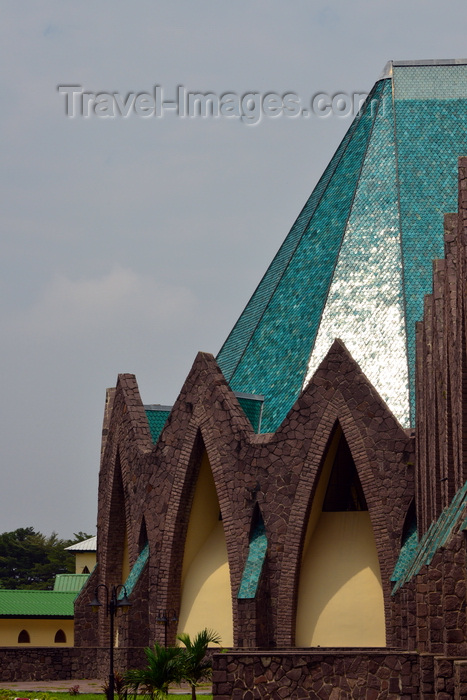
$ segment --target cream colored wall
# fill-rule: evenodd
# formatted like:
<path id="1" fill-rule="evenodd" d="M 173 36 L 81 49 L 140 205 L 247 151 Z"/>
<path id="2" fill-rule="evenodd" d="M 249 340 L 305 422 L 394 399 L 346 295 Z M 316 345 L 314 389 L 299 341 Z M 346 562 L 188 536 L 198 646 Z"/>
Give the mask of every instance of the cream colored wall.
<path id="1" fill-rule="evenodd" d="M 87 567 L 90 573 L 92 572 L 95 566 L 96 562 L 96 552 L 77 552 L 75 555 L 76 558 L 75 563 L 75 573 L 79 574 L 83 573 L 84 567 Z"/>
<path id="2" fill-rule="evenodd" d="M 296 646 L 381 647 L 386 646 L 385 631 L 384 603 L 379 565 L 369 513 L 364 511 L 322 513 L 307 551 L 303 559 L 299 587 L 296 629 Z"/>
<path id="3" fill-rule="evenodd" d="M 225 537 L 222 523 L 219 519 L 219 504 L 209 461 L 205 452 L 202 460 L 187 531 L 182 572 L 182 587 L 178 631 L 188 633 L 192 636 L 206 627 L 215 630 L 221 637 L 223 646 L 233 646 L 233 626 L 230 578 Z"/>
<path id="4" fill-rule="evenodd" d="M 72 619 L 40 619 L 36 618 L 22 619 L 13 619 L 0 619 L 0 646 L 17 646 L 21 647 L 36 646 L 73 646 L 74 642 L 74 624 Z M 30 639 L 30 644 L 18 644 L 18 635 L 24 629 L 29 633 Z M 54 643 L 55 634 L 59 629 L 63 630 L 66 636 L 66 643 Z"/>
<path id="5" fill-rule="evenodd" d="M 327 454 L 310 513 L 303 551 L 299 585 L 296 624 L 296 645 L 305 647 L 312 646 L 365 647 L 386 645 L 383 590 L 378 558 L 370 517 L 368 511 L 342 512 L 322 512 L 322 506 L 341 434 L 340 427 L 336 432 Z"/>

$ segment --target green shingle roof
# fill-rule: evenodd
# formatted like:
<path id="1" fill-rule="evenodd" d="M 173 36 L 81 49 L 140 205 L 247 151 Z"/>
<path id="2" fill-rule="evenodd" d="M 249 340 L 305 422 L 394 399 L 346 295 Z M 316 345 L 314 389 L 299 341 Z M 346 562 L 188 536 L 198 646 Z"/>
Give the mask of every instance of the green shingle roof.
<path id="1" fill-rule="evenodd" d="M 76 591 L 71 592 L 59 591 L 25 590 L 0 590 L 0 618 L 9 617 L 39 617 L 72 618 L 74 614 L 74 601 L 77 595 Z"/>

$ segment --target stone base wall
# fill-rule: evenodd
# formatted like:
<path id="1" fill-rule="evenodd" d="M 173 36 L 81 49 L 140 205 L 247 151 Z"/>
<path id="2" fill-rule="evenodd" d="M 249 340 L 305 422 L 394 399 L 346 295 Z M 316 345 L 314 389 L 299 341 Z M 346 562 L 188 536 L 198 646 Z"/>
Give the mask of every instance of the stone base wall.
<path id="1" fill-rule="evenodd" d="M 55 648 L 33 647 L 27 648 L 7 647 L 0 649 L 0 682 L 7 682 L 37 680 L 67 680 L 72 678 L 72 667 L 75 648 Z"/>
<path id="2" fill-rule="evenodd" d="M 213 696 L 215 700 L 252 700 L 264 698 L 274 700 L 300 700 L 313 697 L 318 700 L 465 700 L 467 696 L 467 659 L 434 655 L 425 653 L 362 649 L 358 650 L 327 649 L 323 650 L 276 651 L 272 654 L 265 651 L 214 653 Z"/>
<path id="3" fill-rule="evenodd" d="M 55 648 L 41 647 L 5 647 L 0 649 L 0 682 L 73 680 L 86 678 L 107 680 L 109 671 L 109 650 L 102 648 L 80 647 Z M 145 662 L 145 656 L 142 648 L 114 649 L 114 666 L 116 671 L 122 672 L 130 668 L 142 667 Z"/>
<path id="4" fill-rule="evenodd" d="M 345 700 L 351 699 L 378 700 L 413 700 L 420 698 L 419 655 L 398 652 L 363 650 L 354 651 L 332 650 L 321 651 L 297 650 L 292 652 L 278 651 L 271 654 L 260 652 L 214 654 L 213 696 L 218 700 L 251 700 L 258 698 L 297 700 L 308 698 L 317 698 L 325 700 Z"/>
<path id="5" fill-rule="evenodd" d="M 280 651 L 235 651 L 213 654 L 213 696 L 215 700 L 251 700 L 263 698 L 274 700 L 304 700 L 309 697 L 324 700 L 460 700 L 467 697 L 467 659 L 378 649 L 342 650 L 298 650 Z M 31 681 L 71 681 L 86 678 L 107 680 L 109 667 L 108 649 L 84 647 L 78 648 L 13 647 L 0 649 L 0 682 Z M 122 672 L 129 668 L 142 667 L 145 663 L 143 649 L 138 647 L 115 650 L 115 670 Z"/>

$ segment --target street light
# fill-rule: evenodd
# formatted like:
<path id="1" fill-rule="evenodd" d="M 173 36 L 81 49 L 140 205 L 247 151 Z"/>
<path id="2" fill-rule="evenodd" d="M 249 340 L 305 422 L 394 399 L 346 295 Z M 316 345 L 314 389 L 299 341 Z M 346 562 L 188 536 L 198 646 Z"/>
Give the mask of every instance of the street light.
<path id="1" fill-rule="evenodd" d="M 167 632 L 168 626 L 170 622 L 177 622 L 178 618 L 175 609 L 170 609 L 168 610 L 159 610 L 157 615 L 156 622 L 164 625 L 165 630 L 164 631 L 164 645 L 167 649 Z"/>
<path id="2" fill-rule="evenodd" d="M 122 584 L 109 588 L 107 585 L 102 583 L 95 588 L 95 597 L 89 605 L 92 607 L 93 612 L 98 612 L 99 608 L 103 605 L 99 600 L 99 589 L 102 588 L 105 590 L 105 604 L 106 616 L 110 616 L 110 636 L 109 651 L 110 655 L 109 670 L 109 683 L 108 700 L 114 700 L 114 689 L 115 685 L 114 672 L 114 619 L 119 609 L 125 613 L 132 604 L 127 597 L 126 587 Z M 120 591 L 123 591 L 123 597 L 119 599 L 118 596 Z"/>

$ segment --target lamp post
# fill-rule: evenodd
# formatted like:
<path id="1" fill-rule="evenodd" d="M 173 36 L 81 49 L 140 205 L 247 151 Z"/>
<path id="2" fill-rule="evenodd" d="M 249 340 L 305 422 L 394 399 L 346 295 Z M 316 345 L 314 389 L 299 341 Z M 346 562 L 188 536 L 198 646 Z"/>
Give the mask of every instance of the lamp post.
<path id="1" fill-rule="evenodd" d="M 114 700 L 114 689 L 115 685 L 114 670 L 114 620 L 119 608 L 125 613 L 132 604 L 128 599 L 125 586 L 122 584 L 109 588 L 106 584 L 102 583 L 95 588 L 95 597 L 89 605 L 92 606 L 93 611 L 97 612 L 99 608 L 103 605 L 99 600 L 99 589 L 103 588 L 105 592 L 105 606 L 106 616 L 110 616 L 110 631 L 109 654 L 109 681 L 108 700 Z M 123 598 L 118 598 L 120 591 L 123 591 Z"/>
<path id="2" fill-rule="evenodd" d="M 165 629 L 164 630 L 164 645 L 167 649 L 167 632 L 168 626 L 170 622 L 177 622 L 178 618 L 175 609 L 170 609 L 168 610 L 159 610 L 157 616 L 156 620 L 159 624 L 163 624 Z"/>

